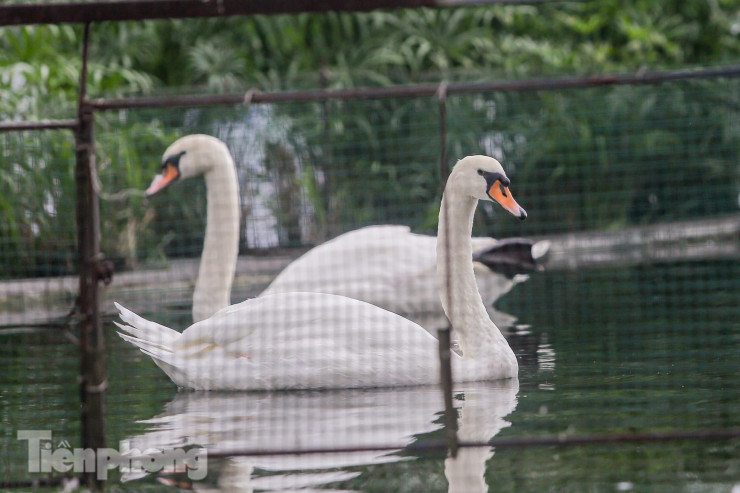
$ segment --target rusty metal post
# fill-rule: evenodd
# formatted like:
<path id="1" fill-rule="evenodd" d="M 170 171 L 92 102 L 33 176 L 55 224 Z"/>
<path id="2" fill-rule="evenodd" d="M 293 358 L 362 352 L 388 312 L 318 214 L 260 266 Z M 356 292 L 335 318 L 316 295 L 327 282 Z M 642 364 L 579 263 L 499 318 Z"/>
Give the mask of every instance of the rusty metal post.
<path id="1" fill-rule="evenodd" d="M 97 179 L 94 140 L 94 116 L 92 108 L 86 101 L 86 80 L 89 32 L 90 25 L 86 23 L 84 31 L 82 63 L 78 112 L 79 124 L 75 132 L 76 150 L 76 213 L 78 248 L 79 294 L 78 300 L 81 368 L 80 389 L 81 403 L 82 447 L 97 451 L 105 447 L 103 404 L 104 391 L 107 384 L 105 368 L 105 348 L 99 312 L 98 277 L 98 266 L 101 259 L 99 244 L 99 205 L 96 187 Z M 98 480 L 95 471 L 84 472 L 84 481 L 93 492 L 103 490 L 104 483 Z"/>
<path id="2" fill-rule="evenodd" d="M 439 134 L 440 156 L 440 172 L 443 191 L 450 172 L 447 162 L 447 158 L 446 154 L 447 148 L 446 107 L 447 100 L 448 86 L 447 82 L 441 82 L 437 91 L 438 104 L 439 108 Z"/>
<path id="3" fill-rule="evenodd" d="M 331 207 L 332 207 L 331 195 L 334 188 L 334 154 L 332 145 L 331 126 L 330 122 L 331 116 L 331 104 L 329 100 L 321 101 L 322 133 L 322 146 L 324 150 L 325 157 L 321 166 L 325 180 L 323 188 L 319 185 L 320 194 L 319 195 L 320 206 L 324 209 L 323 214 L 316 214 L 319 224 L 318 231 L 314 232 L 318 241 L 324 241 L 340 233 L 333 224 Z M 328 65 L 325 59 L 322 59 L 319 74 L 319 84 L 322 91 L 328 90 L 331 76 Z"/>
<path id="4" fill-rule="evenodd" d="M 445 411 L 445 430 L 448 447 L 451 457 L 456 457 L 458 452 L 459 442 L 457 434 L 458 426 L 457 412 L 453 404 L 452 388 L 453 382 L 451 368 L 451 352 L 450 348 L 451 340 L 450 336 L 451 328 L 438 329 L 439 354 L 441 377 L 441 388 L 443 395 Z"/>

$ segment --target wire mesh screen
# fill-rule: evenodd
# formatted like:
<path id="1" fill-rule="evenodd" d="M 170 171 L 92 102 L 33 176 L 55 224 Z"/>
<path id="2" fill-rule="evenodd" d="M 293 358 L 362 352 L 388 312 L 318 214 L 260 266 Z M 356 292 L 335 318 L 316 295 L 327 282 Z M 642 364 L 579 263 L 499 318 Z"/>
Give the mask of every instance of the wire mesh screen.
<path id="1" fill-rule="evenodd" d="M 76 240 L 74 222 L 74 176 L 69 164 L 74 160 L 74 140 L 68 133 L 59 131 L 0 134 L 3 157 L 1 192 L 3 202 L 0 241 L 0 272 L 3 282 L 1 288 L 3 309 L 0 318 L 2 325 L 44 323 L 50 319 L 64 315 L 63 310 L 71 307 L 77 287 L 77 278 L 65 278 L 76 271 Z"/>
<path id="2" fill-rule="evenodd" d="M 442 126 L 437 98 L 417 97 L 97 112 L 96 137 L 103 251 L 116 267 L 114 281 L 101 292 L 108 348 L 106 422 L 109 447 L 148 452 L 152 467 L 116 467 L 109 476 L 131 490 L 208 486 L 226 491 L 325 488 L 337 491 L 486 491 L 489 486 L 521 491 L 620 490 L 659 491 L 737 489 L 738 370 L 739 252 L 737 81 L 724 78 L 653 85 L 447 95 Z M 50 133 L 4 134 L 8 163 L 4 185 L 17 199 L 2 237 L 4 327 L 15 327 L 0 339 L 8 391 L 4 408 L 5 476 L 27 478 L 26 442 L 14 430 L 50 429 L 51 452 L 78 439 L 74 348 L 69 330 L 20 333 L 17 326 L 35 327 L 70 310 L 74 290 L 56 283 L 74 270 L 73 144 L 68 134 Z M 446 327 L 452 319 L 454 401 L 458 440 L 468 445 L 448 456 L 445 405 L 438 387 L 437 329 Z M 441 154 L 451 168 L 441 250 L 436 239 L 442 192 Z M 152 451 L 179 451 L 179 467 L 158 467 Z M 486 160 L 457 160 L 478 154 L 495 157 L 503 169 Z M 445 314 L 438 287 L 438 269 L 453 272 L 442 279 Z M 484 362 L 473 370 L 458 363 L 465 359 Z M 505 337 L 487 331 L 491 319 Z M 506 366 L 509 347 L 517 361 Z"/>

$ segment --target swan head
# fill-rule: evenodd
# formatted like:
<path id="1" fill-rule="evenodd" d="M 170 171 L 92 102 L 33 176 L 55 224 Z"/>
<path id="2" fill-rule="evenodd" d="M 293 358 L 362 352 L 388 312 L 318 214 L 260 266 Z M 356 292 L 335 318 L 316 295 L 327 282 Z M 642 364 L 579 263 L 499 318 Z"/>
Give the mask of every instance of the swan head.
<path id="1" fill-rule="evenodd" d="M 478 200 L 490 200 L 498 203 L 507 211 L 521 220 L 526 219 L 527 213 L 515 200 L 508 187 L 510 182 L 502 166 L 496 159 L 481 155 L 472 155 L 459 160 L 454 167 L 448 179 L 447 186 Z"/>
<path id="2" fill-rule="evenodd" d="M 185 179 L 206 174 L 225 160 L 219 159 L 224 153 L 228 154 L 229 152 L 226 146 L 221 140 L 207 135 L 195 134 L 183 137 L 171 144 L 164 153 L 162 159 L 161 172 L 154 179 L 146 192 L 147 196 L 154 195 L 180 179 Z"/>

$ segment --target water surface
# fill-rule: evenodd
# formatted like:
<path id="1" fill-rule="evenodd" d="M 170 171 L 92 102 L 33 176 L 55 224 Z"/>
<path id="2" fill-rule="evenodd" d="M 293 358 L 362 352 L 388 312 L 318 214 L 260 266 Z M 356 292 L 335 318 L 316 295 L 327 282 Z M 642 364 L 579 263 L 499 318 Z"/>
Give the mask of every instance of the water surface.
<path id="1" fill-rule="evenodd" d="M 205 446 L 214 453 L 243 448 L 254 450 L 393 446 L 397 450 L 327 454 L 222 458 L 208 460 L 208 477 L 192 486 L 199 491 L 277 491 L 289 489 L 344 491 L 729 491 L 740 488 L 740 440 L 695 441 L 517 448 L 477 448 L 464 451 L 456 463 L 439 452 L 422 452 L 412 447 L 444 440 L 444 407 L 437 389 L 421 387 L 389 390 L 244 394 L 179 392 L 149 359 L 114 335 L 112 325 L 107 323 L 110 386 L 106 398 L 107 439 L 110 447 L 127 438 L 135 445 L 185 447 Z M 497 302 L 497 308 L 519 318 L 508 337 L 521 362 L 519 382 L 457 386 L 455 393 L 462 439 L 481 441 L 522 437 L 680 431 L 740 428 L 740 356 L 740 264 L 735 260 L 709 260 L 619 268 L 537 273 Z M 18 429 L 51 429 L 55 441 L 65 440 L 79 447 L 77 368 L 76 350 L 62 331 L 17 332 L 0 336 L 0 475 L 8 479 L 26 479 L 26 444 L 14 438 Z M 123 477 L 114 469 L 110 479 L 118 491 L 176 491 L 189 480 L 184 473 Z M 189 313 L 158 321 L 185 326 Z"/>

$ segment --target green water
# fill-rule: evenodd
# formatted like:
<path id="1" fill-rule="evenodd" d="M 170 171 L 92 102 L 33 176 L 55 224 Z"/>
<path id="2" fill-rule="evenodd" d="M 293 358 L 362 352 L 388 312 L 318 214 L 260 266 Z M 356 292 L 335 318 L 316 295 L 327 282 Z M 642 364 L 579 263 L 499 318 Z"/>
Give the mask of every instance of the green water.
<path id="1" fill-rule="evenodd" d="M 519 318 L 509 338 L 521 365 L 518 390 L 485 383 L 456 388 L 456 405 L 471 427 L 464 432 L 503 439 L 541 436 L 740 429 L 740 264 L 735 259 L 595 270 L 538 273 L 497 302 L 497 308 Z M 111 448 L 127 437 L 153 446 L 207 446 L 216 452 L 244 445 L 263 450 L 283 447 L 320 448 L 342 445 L 403 445 L 435 442 L 442 439 L 443 405 L 435 389 L 416 388 L 381 391 L 234 395 L 179 392 L 149 359 L 114 335 L 108 322 L 110 386 L 106 398 L 107 440 Z M 472 450 L 469 470 L 492 491 L 568 491 L 737 492 L 740 488 L 740 439 L 511 448 Z M 27 473 L 26 443 L 16 439 L 17 429 L 52 429 L 54 446 L 62 439 L 79 447 L 78 398 L 76 349 L 60 331 L 0 335 L 0 478 L 15 480 L 39 477 Z M 207 477 L 195 488 L 231 491 L 308 487 L 336 491 L 448 491 L 444 453 L 393 452 L 326 455 L 314 460 L 292 456 L 267 458 L 209 459 Z M 179 491 L 165 482 L 189 480 L 185 474 L 153 474 L 121 484 L 120 472 L 111 469 L 109 485 L 113 491 Z M 467 483 L 463 491 L 480 491 Z"/>

